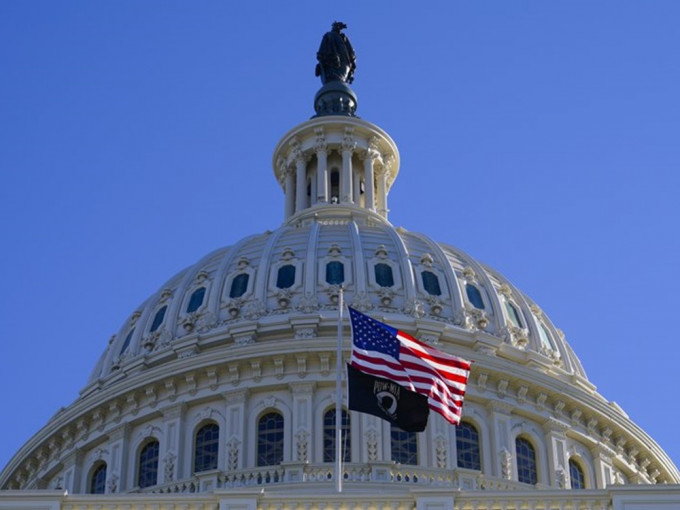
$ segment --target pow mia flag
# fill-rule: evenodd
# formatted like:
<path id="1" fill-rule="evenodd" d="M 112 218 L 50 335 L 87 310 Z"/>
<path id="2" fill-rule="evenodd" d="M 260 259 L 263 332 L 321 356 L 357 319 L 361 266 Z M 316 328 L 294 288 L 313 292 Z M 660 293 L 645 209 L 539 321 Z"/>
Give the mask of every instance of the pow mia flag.
<path id="1" fill-rule="evenodd" d="M 429 414 L 428 397 L 409 390 L 391 380 L 367 374 L 355 368 L 348 364 L 348 405 L 349 409 L 370 414 L 391 422 L 407 432 L 420 432 L 426 429 Z"/>

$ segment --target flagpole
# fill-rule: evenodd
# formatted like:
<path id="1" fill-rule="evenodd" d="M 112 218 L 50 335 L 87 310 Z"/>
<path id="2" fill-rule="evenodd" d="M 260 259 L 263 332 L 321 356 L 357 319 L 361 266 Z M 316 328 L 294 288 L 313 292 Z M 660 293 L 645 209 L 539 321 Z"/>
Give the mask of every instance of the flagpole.
<path id="1" fill-rule="evenodd" d="M 343 323 L 343 310 L 344 306 L 343 299 L 343 289 L 341 285 L 339 290 L 338 301 L 338 321 L 337 342 L 336 365 L 336 419 L 335 424 L 336 430 L 335 440 L 336 447 L 335 470 L 336 492 L 342 493 L 342 448 L 343 444 L 342 437 L 342 387 L 341 382 L 342 368 L 342 343 L 343 337 L 342 333 Z"/>

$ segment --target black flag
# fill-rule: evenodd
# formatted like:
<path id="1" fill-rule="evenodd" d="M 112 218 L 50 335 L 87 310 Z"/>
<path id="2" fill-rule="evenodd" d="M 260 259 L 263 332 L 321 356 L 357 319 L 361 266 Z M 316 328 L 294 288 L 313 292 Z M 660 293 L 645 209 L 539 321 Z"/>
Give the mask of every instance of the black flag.
<path id="1" fill-rule="evenodd" d="M 407 432 L 420 432 L 426 429 L 429 413 L 428 398 L 424 395 L 408 390 L 393 381 L 364 373 L 348 364 L 348 383 L 349 409 L 370 414 L 391 422 Z"/>

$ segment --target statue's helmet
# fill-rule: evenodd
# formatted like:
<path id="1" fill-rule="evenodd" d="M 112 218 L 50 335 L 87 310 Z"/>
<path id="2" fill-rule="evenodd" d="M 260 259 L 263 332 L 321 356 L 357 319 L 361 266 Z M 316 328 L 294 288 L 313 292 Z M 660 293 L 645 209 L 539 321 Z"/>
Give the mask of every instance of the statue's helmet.
<path id="1" fill-rule="evenodd" d="M 338 31 L 340 31 L 347 28 L 347 26 L 345 23 L 336 21 L 332 24 L 332 29 Z"/>

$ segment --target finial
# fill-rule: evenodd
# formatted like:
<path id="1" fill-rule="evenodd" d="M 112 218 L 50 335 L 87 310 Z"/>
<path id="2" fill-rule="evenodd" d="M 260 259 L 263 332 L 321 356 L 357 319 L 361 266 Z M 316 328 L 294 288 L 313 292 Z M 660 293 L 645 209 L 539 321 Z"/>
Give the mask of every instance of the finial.
<path id="1" fill-rule="evenodd" d="M 332 25 L 331 31 L 324 34 L 317 55 L 317 63 L 315 71 L 315 75 L 320 77 L 323 84 L 322 88 L 317 92 L 314 105 L 317 116 L 330 115 L 338 115 L 355 116 L 357 101 L 356 96 L 349 86 L 353 81 L 356 64 L 356 56 L 348 37 L 341 31 L 348 27 L 344 22 L 335 21 Z"/>

